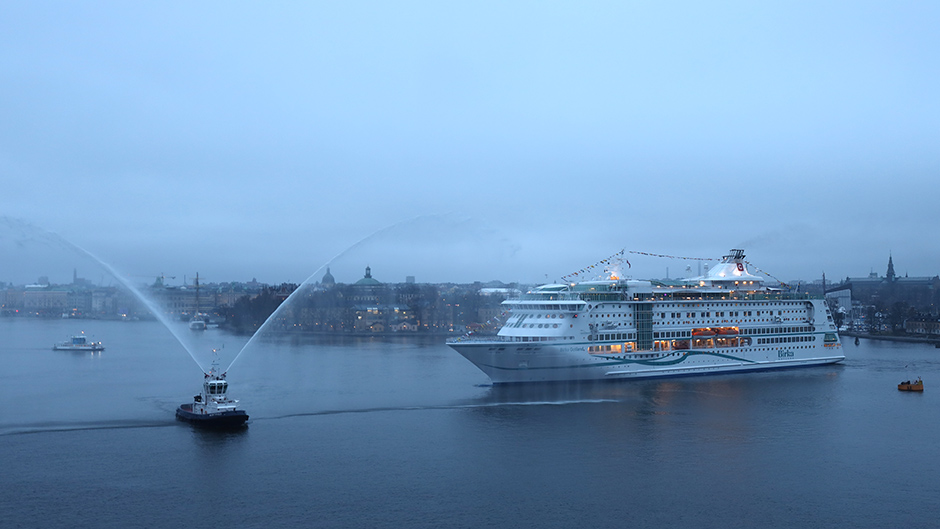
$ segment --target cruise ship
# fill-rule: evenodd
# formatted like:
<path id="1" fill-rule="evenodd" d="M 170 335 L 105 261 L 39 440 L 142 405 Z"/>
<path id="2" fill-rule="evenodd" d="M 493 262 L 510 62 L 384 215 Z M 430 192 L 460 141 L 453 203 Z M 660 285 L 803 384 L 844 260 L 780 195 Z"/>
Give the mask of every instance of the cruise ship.
<path id="1" fill-rule="evenodd" d="M 510 313 L 496 336 L 480 337 L 468 336 L 449 341 L 448 345 L 486 373 L 494 383 L 505 383 L 648 378 L 738 372 L 830 364 L 844 361 L 842 345 L 831 314 L 823 298 L 766 287 L 763 278 L 749 272 L 743 249 L 733 249 L 704 275 L 669 285 L 654 281 L 620 279 L 615 276 L 602 280 L 540 286 L 502 304 Z"/>

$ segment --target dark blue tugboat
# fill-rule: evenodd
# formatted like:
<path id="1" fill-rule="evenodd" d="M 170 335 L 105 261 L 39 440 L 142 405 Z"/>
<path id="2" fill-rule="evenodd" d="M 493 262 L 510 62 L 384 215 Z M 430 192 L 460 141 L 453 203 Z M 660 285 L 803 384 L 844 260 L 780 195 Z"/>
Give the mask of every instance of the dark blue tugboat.
<path id="1" fill-rule="evenodd" d="M 180 420 L 184 420 L 201 427 L 221 429 L 244 427 L 249 417 L 244 410 L 237 409 L 237 400 L 229 399 L 227 395 L 228 384 L 225 378 L 226 373 L 217 374 L 217 365 L 213 364 L 212 368 L 205 376 L 203 387 L 203 392 L 194 396 L 193 402 L 180 405 L 176 412 L 176 417 Z"/>

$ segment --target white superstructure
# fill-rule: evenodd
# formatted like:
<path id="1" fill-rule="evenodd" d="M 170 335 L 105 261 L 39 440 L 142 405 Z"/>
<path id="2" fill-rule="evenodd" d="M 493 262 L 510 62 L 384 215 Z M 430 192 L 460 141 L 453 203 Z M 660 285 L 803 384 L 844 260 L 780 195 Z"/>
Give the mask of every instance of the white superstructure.
<path id="1" fill-rule="evenodd" d="M 83 330 L 80 335 L 73 335 L 66 341 L 54 344 L 53 350 L 78 351 L 84 351 L 97 352 L 105 350 L 102 342 L 88 341 Z"/>
<path id="2" fill-rule="evenodd" d="M 249 417 L 245 411 L 237 408 L 238 401 L 228 397 L 227 392 L 228 386 L 225 373 L 219 374 L 218 363 L 214 361 L 211 368 L 205 375 L 202 393 L 195 395 L 192 402 L 183 404 L 178 407 L 176 413 L 177 418 L 191 422 L 199 426 L 215 428 L 227 428 L 244 426 Z"/>
<path id="3" fill-rule="evenodd" d="M 502 302 L 512 312 L 496 336 L 479 339 L 463 337 L 447 344 L 480 368 L 496 383 L 657 377 L 732 372 L 826 364 L 845 360 L 835 323 L 823 299 L 764 287 L 762 278 L 748 273 L 743 250 L 733 250 L 704 275 L 669 287 L 648 281 L 614 279 L 539 286 L 517 298 Z"/>

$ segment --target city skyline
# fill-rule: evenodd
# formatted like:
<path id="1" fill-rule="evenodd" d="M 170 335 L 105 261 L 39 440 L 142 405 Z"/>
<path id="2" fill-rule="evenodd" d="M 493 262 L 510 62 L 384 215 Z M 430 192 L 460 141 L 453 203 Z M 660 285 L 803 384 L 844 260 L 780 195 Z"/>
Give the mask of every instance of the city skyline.
<path id="1" fill-rule="evenodd" d="M 0 277 L 0 284 L 24 285 L 41 284 L 41 279 L 46 278 L 51 285 L 68 285 L 85 282 L 95 286 L 119 286 L 121 282 L 103 268 L 92 266 L 91 270 L 97 268 L 98 278 L 88 277 L 75 266 L 67 279 L 64 274 L 39 274 L 33 280 L 13 281 Z M 770 282 L 792 283 L 797 282 L 809 283 L 818 282 L 825 278 L 829 285 L 838 284 L 848 278 L 863 278 L 873 275 L 880 278 L 885 278 L 893 255 L 889 254 L 881 269 L 872 266 L 869 270 L 839 275 L 827 274 L 816 277 L 782 277 L 774 275 L 755 266 L 753 270 Z M 147 286 L 155 285 L 158 280 L 166 287 L 194 287 L 196 274 L 159 273 L 152 276 L 121 277 L 131 284 Z M 383 277 L 379 269 L 379 281 L 386 284 L 419 283 L 444 284 L 448 283 L 463 284 L 499 282 L 505 284 L 543 285 L 546 281 L 529 283 L 503 278 L 473 279 L 462 281 L 444 279 L 437 281 L 422 281 L 420 277 L 410 274 L 399 277 Z M 316 274 L 305 279 L 310 284 L 318 283 L 327 270 L 336 278 L 336 283 L 353 284 L 364 276 L 364 270 L 372 265 L 362 265 L 358 273 L 352 269 L 328 267 L 321 267 Z M 666 266 L 666 274 L 658 277 L 635 277 L 629 274 L 622 277 L 634 279 L 679 279 L 699 276 L 699 268 L 697 264 L 681 266 L 688 260 L 672 259 L 672 264 L 679 264 L 674 271 Z M 302 281 L 261 281 L 256 274 L 246 278 L 217 278 L 208 282 L 202 275 L 199 284 L 247 284 L 255 282 L 270 286 L 285 284 L 301 285 Z M 552 282 L 570 282 L 594 279 L 593 270 L 588 270 L 584 277 L 548 278 Z M 897 277 L 934 277 L 939 273 L 910 274 L 901 267 L 896 273 Z M 706 265 L 716 263 L 701 261 L 701 274 L 707 271 Z M 589 268 L 594 265 L 585 265 Z"/>

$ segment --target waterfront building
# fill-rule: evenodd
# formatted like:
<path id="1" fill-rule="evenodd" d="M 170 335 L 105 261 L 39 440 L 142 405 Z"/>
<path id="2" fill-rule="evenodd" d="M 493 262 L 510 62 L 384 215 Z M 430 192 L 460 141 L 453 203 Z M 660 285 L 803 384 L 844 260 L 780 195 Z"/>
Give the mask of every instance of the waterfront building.
<path id="1" fill-rule="evenodd" d="M 940 335 L 940 320 L 936 317 L 918 317 L 914 318 L 910 318 L 905 321 L 905 332 L 918 335 Z"/>
<path id="2" fill-rule="evenodd" d="M 26 312 L 41 315 L 56 315 L 56 317 L 67 310 L 69 298 L 69 291 L 61 287 L 54 287 L 47 285 L 29 285 L 23 294 L 23 307 Z"/>
<path id="3" fill-rule="evenodd" d="M 843 310 L 846 317 L 845 324 L 856 330 L 886 330 L 890 327 L 898 331 L 911 314 L 919 312 L 935 314 L 940 306 L 940 276 L 897 276 L 893 260 L 893 255 L 889 255 L 885 277 L 873 271 L 866 277 L 849 277 L 825 291 L 826 298 L 835 310 Z M 910 332 L 921 333 L 919 323 L 913 322 Z"/>

